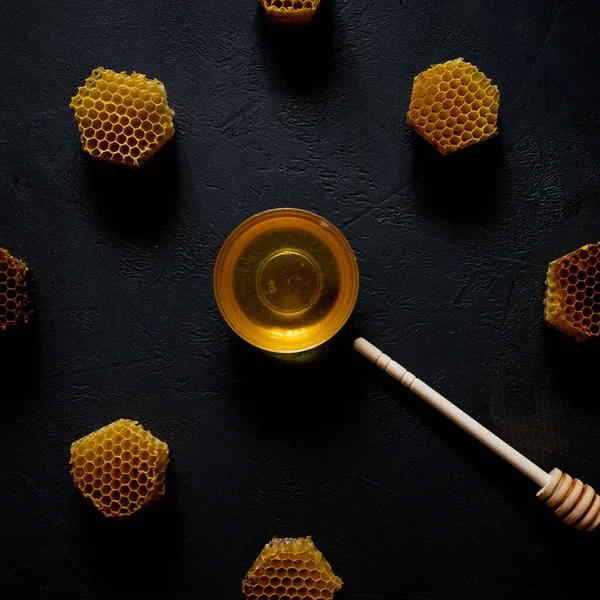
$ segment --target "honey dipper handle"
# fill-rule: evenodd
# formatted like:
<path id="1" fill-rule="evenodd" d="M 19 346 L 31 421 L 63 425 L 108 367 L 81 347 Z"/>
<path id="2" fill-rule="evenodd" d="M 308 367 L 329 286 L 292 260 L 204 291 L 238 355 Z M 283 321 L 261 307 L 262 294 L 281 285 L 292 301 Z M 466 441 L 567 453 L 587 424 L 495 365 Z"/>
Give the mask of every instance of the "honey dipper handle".
<path id="1" fill-rule="evenodd" d="M 456 406 L 389 357 L 372 344 L 363 338 L 358 338 L 355 342 L 354 346 L 357 351 L 405 386 L 503 459 L 512 465 L 537 484 L 543 489 L 549 482 L 550 475 Z"/>

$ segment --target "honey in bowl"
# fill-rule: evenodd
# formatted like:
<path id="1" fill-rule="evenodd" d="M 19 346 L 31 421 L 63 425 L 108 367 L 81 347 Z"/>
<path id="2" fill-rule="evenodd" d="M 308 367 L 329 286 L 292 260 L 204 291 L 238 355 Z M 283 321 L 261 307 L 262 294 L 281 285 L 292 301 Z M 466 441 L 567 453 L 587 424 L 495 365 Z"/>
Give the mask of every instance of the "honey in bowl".
<path id="1" fill-rule="evenodd" d="M 270 352 L 281 353 L 301 352 L 316 347 L 331 338 L 345 324 L 353 309 L 357 298 L 359 282 L 358 269 L 354 253 L 344 236 L 335 226 L 316 214 L 298 209 L 274 209 L 253 216 L 237 227 L 226 240 L 219 253 L 214 270 L 214 291 L 218 306 L 225 320 L 240 337 L 257 347 Z"/>

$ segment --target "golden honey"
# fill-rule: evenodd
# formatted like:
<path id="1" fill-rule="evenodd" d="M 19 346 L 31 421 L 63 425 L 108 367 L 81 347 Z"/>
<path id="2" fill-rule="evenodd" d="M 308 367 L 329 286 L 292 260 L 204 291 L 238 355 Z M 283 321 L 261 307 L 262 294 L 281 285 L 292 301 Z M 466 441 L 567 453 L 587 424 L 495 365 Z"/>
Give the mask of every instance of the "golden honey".
<path id="1" fill-rule="evenodd" d="M 353 310 L 358 292 L 358 269 L 352 249 L 342 233 L 329 222 L 315 214 L 297 209 L 274 209 L 251 217 L 235 229 L 222 246 L 215 266 L 214 277 L 214 291 L 218 306 L 225 320 L 238 335 L 253 345 L 270 352 L 285 353 L 298 352 L 311 349 L 330 339 L 345 323 Z"/>

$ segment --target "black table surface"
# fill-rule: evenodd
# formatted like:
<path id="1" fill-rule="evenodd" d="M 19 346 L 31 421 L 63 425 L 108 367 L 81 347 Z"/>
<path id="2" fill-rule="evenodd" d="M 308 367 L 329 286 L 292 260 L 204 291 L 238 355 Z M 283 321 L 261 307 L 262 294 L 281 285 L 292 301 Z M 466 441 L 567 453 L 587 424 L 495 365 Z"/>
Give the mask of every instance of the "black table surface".
<path id="1" fill-rule="evenodd" d="M 325 0 L 312 27 L 285 31 L 267 22 L 254 0 L 34 2 L 4 0 L 0 5 L 0 244 L 28 262 L 35 274 L 36 314 L 30 328 L 2 337 L 0 345 L 0 597 L 35 599 L 241 599 L 239 582 L 270 537 L 311 535 L 345 583 L 340 600 L 570 598 L 593 589 L 594 569 L 583 568 L 587 556 L 597 556 L 598 538 L 566 528 L 535 496 L 537 487 L 352 351 L 353 337 L 364 335 L 547 470 L 556 467 L 600 487 L 598 344 L 579 344 L 546 327 L 542 316 L 547 262 L 598 238 L 600 167 L 599 7 L 595 1 L 505 1 Z M 212 268 L 220 245 L 234 226 L 258 211 L 286 205 L 316 211 L 341 228 L 355 250 L 361 272 L 361 290 L 353 318 L 316 361 L 295 364 L 274 360 L 238 340 L 220 317 L 212 293 Z M 141 170 L 120 168 L 84 156 L 69 103 L 77 88 L 97 65 L 147 74 L 164 82 L 175 114 L 176 137 Z M 70 442 L 120 417 L 136 419 L 171 446 L 166 499 L 125 521 L 107 520 L 73 488 L 68 464 Z M 480 67 L 502 90 L 498 138 L 444 158 L 404 124 L 414 75 L 431 65 L 460 56 Z"/>

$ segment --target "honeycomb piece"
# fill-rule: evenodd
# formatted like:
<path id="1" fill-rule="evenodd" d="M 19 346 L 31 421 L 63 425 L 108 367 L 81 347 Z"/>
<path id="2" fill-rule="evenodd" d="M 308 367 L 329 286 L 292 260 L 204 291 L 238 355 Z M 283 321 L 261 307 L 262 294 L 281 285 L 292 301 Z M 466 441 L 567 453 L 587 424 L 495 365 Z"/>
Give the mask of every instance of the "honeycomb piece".
<path id="1" fill-rule="evenodd" d="M 583 341 L 591 337 L 598 337 L 600 333 L 600 243 L 586 245 L 550 263 L 548 269 L 546 283 L 545 310 L 544 314 L 547 323 L 579 341 Z"/>
<path id="2" fill-rule="evenodd" d="M 333 574 L 331 566 L 315 546 L 310 536 L 306 538 L 275 538 L 267 544 L 242 582 L 242 591 L 248 600 L 298 600 L 302 599 L 323 600 L 330 600 L 342 586 L 342 580 Z"/>
<path id="3" fill-rule="evenodd" d="M 270 20 L 277 22 L 293 25 L 300 25 L 308 23 L 312 20 L 322 0 L 258 0 Z"/>
<path id="4" fill-rule="evenodd" d="M 11 255 L 7 250 L 0 248 L 0 331 L 21 323 L 28 323 L 31 313 L 31 290 L 28 265 Z"/>
<path id="5" fill-rule="evenodd" d="M 163 497 L 165 492 L 165 473 L 168 462 L 168 445 L 159 440 L 135 421 L 121 419 L 74 442 L 71 447 L 71 470 L 75 486 L 107 517 L 127 517 L 143 507 Z"/>
<path id="6" fill-rule="evenodd" d="M 407 119 L 408 125 L 420 134 L 442 154 L 447 154 L 493 137 L 497 135 L 497 121 L 499 106 L 499 91 L 484 74 L 473 65 L 459 58 L 442 64 L 435 65 L 415 77 Z"/>
<path id="7" fill-rule="evenodd" d="M 165 87 L 160 81 L 148 79 L 145 75 L 134 72 L 130 75 L 98 67 L 78 90 L 77 95 L 73 97 L 70 106 L 74 110 L 80 133 L 83 149 L 94 157 L 113 162 L 136 166 L 142 165 L 174 135 L 173 117 L 175 112 L 168 107 Z"/>

